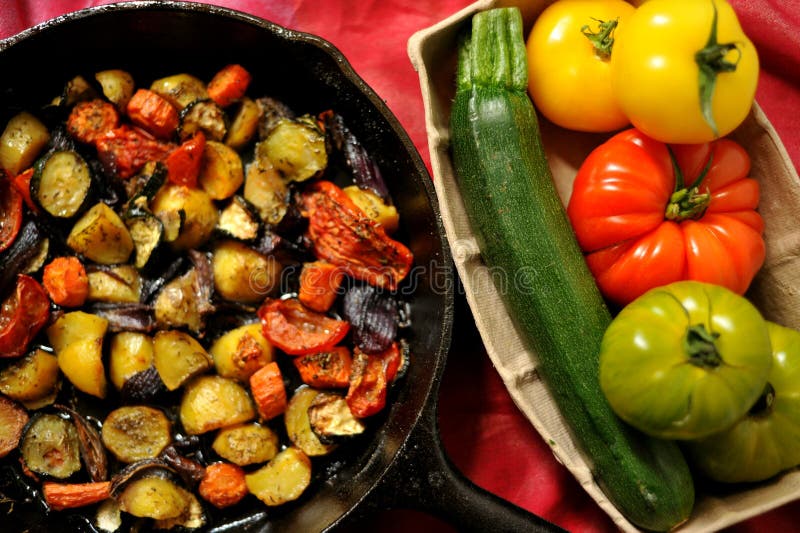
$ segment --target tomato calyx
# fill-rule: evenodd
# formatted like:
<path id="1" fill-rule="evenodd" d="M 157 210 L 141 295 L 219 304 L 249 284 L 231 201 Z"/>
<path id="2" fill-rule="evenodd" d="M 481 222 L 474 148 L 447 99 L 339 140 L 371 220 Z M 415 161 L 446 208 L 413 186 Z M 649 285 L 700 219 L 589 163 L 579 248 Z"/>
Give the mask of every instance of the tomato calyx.
<path id="1" fill-rule="evenodd" d="M 714 332 L 709 332 L 702 323 L 687 328 L 686 336 L 684 339 L 684 348 L 688 354 L 689 362 L 694 365 L 705 369 L 717 367 L 723 362 L 716 345 L 716 341 L 721 334 Z"/>
<path id="2" fill-rule="evenodd" d="M 697 179 L 687 187 L 684 183 L 685 179 L 672 149 L 668 148 L 675 176 L 675 186 L 665 211 L 665 219 L 677 222 L 689 219 L 699 219 L 704 215 L 711 201 L 711 193 L 707 190 L 700 192 L 700 186 L 710 169 L 713 156 L 709 158 Z"/>
<path id="3" fill-rule="evenodd" d="M 619 17 L 612 20 L 605 21 L 593 18 L 598 24 L 597 32 L 593 32 L 588 24 L 581 27 L 581 31 L 589 40 L 593 44 L 595 55 L 600 59 L 606 61 L 610 59 L 614 40 L 613 34 L 619 22 Z"/>
<path id="4" fill-rule="evenodd" d="M 702 114 L 706 122 L 713 132 L 715 137 L 719 137 L 719 132 L 712 112 L 712 100 L 717 74 L 724 72 L 734 72 L 741 57 L 741 51 L 737 43 L 719 43 L 717 39 L 718 15 L 716 6 L 712 0 L 713 14 L 711 31 L 706 46 L 695 54 L 695 61 L 699 68 L 699 90 Z M 735 62 L 727 61 L 726 56 L 734 50 L 739 54 Z"/>

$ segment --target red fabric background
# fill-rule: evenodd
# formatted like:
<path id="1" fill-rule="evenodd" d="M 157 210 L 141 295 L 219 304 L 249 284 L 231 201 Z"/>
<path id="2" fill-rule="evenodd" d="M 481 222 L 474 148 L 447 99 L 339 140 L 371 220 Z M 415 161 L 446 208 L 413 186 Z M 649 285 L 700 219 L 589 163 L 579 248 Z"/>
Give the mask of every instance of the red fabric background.
<path id="1" fill-rule="evenodd" d="M 441 434 L 448 454 L 459 469 L 475 483 L 570 530 L 584 532 L 614 532 L 614 526 L 561 465 L 556 462 L 547 446 L 515 407 L 485 353 L 464 302 L 459 298 L 453 348 L 450 354 L 440 397 Z M 472 0 L 440 0 L 425 2 L 410 0 L 216 0 L 216 4 L 244 11 L 291 28 L 319 35 L 337 46 L 360 74 L 388 104 L 409 133 L 424 160 L 429 163 L 423 109 L 418 79 L 407 57 L 406 44 L 411 34 L 432 24 L 468 5 Z M 761 54 L 762 72 L 756 97 L 782 138 L 796 169 L 800 163 L 800 32 L 800 10 L 797 0 L 731 0 L 739 15 L 743 26 Z M 110 3 L 105 1 L 69 0 L 4 0 L 0 9 L 0 39 L 48 19 L 87 6 Z M 446 525 L 423 514 L 393 510 L 373 517 L 358 529 L 402 532 L 412 528 L 418 533 L 448 530 Z M 800 503 L 793 503 L 730 528 L 727 533 L 797 530 L 796 519 L 800 517 Z"/>

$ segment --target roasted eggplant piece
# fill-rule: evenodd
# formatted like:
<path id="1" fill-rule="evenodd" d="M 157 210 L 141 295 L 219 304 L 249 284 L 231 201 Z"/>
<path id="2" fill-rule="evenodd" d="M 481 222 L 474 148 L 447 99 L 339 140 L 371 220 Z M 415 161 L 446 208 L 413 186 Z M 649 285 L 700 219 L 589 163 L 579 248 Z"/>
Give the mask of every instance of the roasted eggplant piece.
<path id="1" fill-rule="evenodd" d="M 80 455 L 92 481 L 104 481 L 108 479 L 108 463 L 105 449 L 102 442 L 99 431 L 82 415 L 73 409 L 62 405 L 57 405 L 57 410 L 67 414 L 74 424 L 78 437 Z"/>
<path id="2" fill-rule="evenodd" d="M 120 461 L 126 463 L 132 463 L 145 459 L 158 457 L 172 440 L 171 423 L 163 411 L 152 407 L 141 405 L 119 407 L 109 413 L 103 423 L 102 430 L 102 441 L 106 448 L 110 452 Z"/>
<path id="3" fill-rule="evenodd" d="M 237 465 L 242 466 L 264 463 L 274 458 L 278 452 L 280 444 L 278 435 L 269 427 L 256 423 L 248 423 L 224 428 L 219 431 L 212 444 L 212 448 L 220 457 Z"/>
<path id="4" fill-rule="evenodd" d="M 208 140 L 220 142 L 225 138 L 227 131 L 227 118 L 224 110 L 211 99 L 206 99 L 194 101 L 181 110 L 178 134 L 181 139 L 188 139 L 198 132 L 203 132 Z"/>
<path id="5" fill-rule="evenodd" d="M 93 261 L 102 264 L 115 264 L 127 262 L 134 249 L 134 244 L 127 227 L 116 212 L 104 203 L 97 203 L 86 212 L 74 225 L 67 239 L 67 244 L 72 250 Z"/>
<path id="6" fill-rule="evenodd" d="M 88 205 L 93 180 L 89 165 L 77 152 L 70 150 L 58 150 L 49 153 L 37 161 L 34 173 L 30 183 L 31 197 L 38 206 L 53 217 L 62 218 L 71 218 Z"/>
<path id="7" fill-rule="evenodd" d="M 46 126 L 36 117 L 30 113 L 24 111 L 12 117 L 9 121 L 0 137 L 0 166 L 13 176 L 18 174 L 31 166 L 50 140 L 50 133 Z"/>
<path id="8" fill-rule="evenodd" d="M 36 348 L 26 356 L 13 362 L 0 371 L 0 392 L 5 395 L 26 405 L 35 404 L 37 408 L 42 406 L 41 400 L 53 398 L 58 389 L 59 377 L 59 369 L 56 356 L 41 348 Z"/>
<path id="9" fill-rule="evenodd" d="M 216 228 L 217 232 L 226 237 L 233 238 L 242 241 L 253 241 L 259 236 L 260 225 L 258 213 L 254 207 L 241 196 L 235 195 L 221 212 Z"/>
<path id="10" fill-rule="evenodd" d="M 296 447 L 289 447 L 282 451 L 262 468 L 246 475 L 246 483 L 249 491 L 267 506 L 276 506 L 299 498 L 311 482 L 312 466 L 311 461 L 305 453 Z"/>
<path id="11" fill-rule="evenodd" d="M 13 244 L 0 255 L 0 298 L 9 293 L 15 284 L 19 273 L 27 271 L 30 263 L 35 261 L 40 252 L 40 248 L 44 242 L 48 241 L 43 229 L 33 218 L 24 222 Z"/>
<path id="12" fill-rule="evenodd" d="M 333 444 L 361 434 L 366 430 L 366 426 L 362 420 L 357 418 L 352 414 L 344 396 L 330 392 L 322 391 L 315 396 L 308 408 L 308 417 L 311 428 L 323 443 Z"/>
<path id="13" fill-rule="evenodd" d="M 148 305 L 139 303 L 125 304 L 105 304 L 95 303 L 87 307 L 87 311 L 108 321 L 108 331 L 114 333 L 125 331 L 132 331 L 144 333 L 148 333 L 155 329 L 155 320 L 152 307 Z"/>
<path id="14" fill-rule="evenodd" d="M 312 117 L 304 116 L 294 120 L 284 119 L 280 120 L 264 139 L 256 145 L 256 157 L 259 162 L 270 161 L 285 182 L 302 182 L 318 175 L 327 167 L 328 159 L 324 134 Z"/>
<path id="15" fill-rule="evenodd" d="M 306 386 L 301 386 L 290 399 L 284 417 L 287 434 L 292 444 L 309 456 L 320 456 L 329 454 L 335 449 L 337 445 L 323 443 L 311 427 L 308 410 L 320 391 Z"/>
<path id="16" fill-rule="evenodd" d="M 261 324 L 257 322 L 238 327 L 226 332 L 213 342 L 209 350 L 214 362 L 217 374 L 223 377 L 234 379 L 244 383 L 248 381 L 251 375 L 274 359 L 273 346 L 263 337 Z"/>
<path id="17" fill-rule="evenodd" d="M 261 117 L 261 110 L 259 105 L 253 100 L 245 96 L 241 99 L 234 113 L 224 143 L 235 150 L 241 150 L 254 138 L 258 130 Z"/>
<path id="18" fill-rule="evenodd" d="M 141 297 L 142 289 L 142 279 L 137 269 L 131 265 L 124 264 L 111 267 L 90 269 L 87 276 L 89 285 L 88 301 L 93 302 L 124 303 L 138 303 Z"/>
<path id="19" fill-rule="evenodd" d="M 215 310 L 211 300 L 211 292 L 213 288 L 213 276 L 211 268 L 211 263 L 207 255 L 201 252 L 191 251 L 189 255 L 194 265 L 185 274 L 171 281 L 161 290 L 156 299 L 154 309 L 156 321 L 162 327 L 186 327 L 196 334 L 200 334 L 204 331 L 206 317 Z"/>
<path id="20" fill-rule="evenodd" d="M 100 85 L 104 96 L 111 102 L 121 111 L 125 110 L 128 102 L 133 95 L 135 87 L 135 83 L 131 74 L 125 70 L 117 69 L 110 69 L 101 71 L 95 73 L 95 78 Z"/>
<path id="21" fill-rule="evenodd" d="M 189 435 L 197 435 L 236 424 L 250 421 L 256 417 L 256 411 L 253 402 L 245 388 L 237 382 L 220 376 L 200 376 L 187 384 L 180 405 L 180 419 L 184 429 Z"/>
<path id="22" fill-rule="evenodd" d="M 67 418 L 51 413 L 39 413 L 31 419 L 20 442 L 20 452 L 26 468 L 37 474 L 59 479 L 65 479 L 81 470 L 80 447 L 78 432 L 73 421 Z"/>
<path id="23" fill-rule="evenodd" d="M 243 243 L 233 240 L 224 240 L 217 243 L 213 249 L 211 263 L 212 267 L 214 288 L 221 297 L 233 301 L 247 303 L 259 303 L 278 286 L 281 274 L 281 266 L 273 256 L 265 256 Z"/>
<path id="24" fill-rule="evenodd" d="M 397 334 L 398 312 L 396 301 L 384 291 L 374 286 L 365 284 L 351 286 L 344 297 L 343 306 L 343 317 L 350 322 L 354 344 L 366 353 L 373 354 L 382 352 L 390 346 Z"/>
<path id="25" fill-rule="evenodd" d="M 258 136 L 260 140 L 266 139 L 268 136 L 281 120 L 286 119 L 292 120 L 297 116 L 285 103 L 267 96 L 256 99 L 256 103 L 259 109 L 260 119 L 258 127 Z"/>
<path id="26" fill-rule="evenodd" d="M 187 333 L 176 330 L 160 330 L 155 335 L 153 341 L 153 363 L 161 379 L 169 390 L 175 390 L 181 386 L 193 377 L 210 369 L 214 363 L 211 357 L 197 340 Z"/>
<path id="27" fill-rule="evenodd" d="M 23 433 L 29 421 L 29 417 L 26 410 L 16 402 L 7 397 L 0 395 L 0 458 L 4 457 L 17 448 Z"/>
<path id="28" fill-rule="evenodd" d="M 130 376 L 124 383 L 120 391 L 120 396 L 123 403 L 130 404 L 153 402 L 158 400 L 160 396 L 168 391 L 156 369 L 152 366 Z"/>
<path id="29" fill-rule="evenodd" d="M 261 219 L 266 223 L 274 226 L 280 223 L 288 211 L 290 198 L 288 188 L 270 161 L 253 161 L 247 168 L 243 192 L 244 198 L 256 208 Z"/>

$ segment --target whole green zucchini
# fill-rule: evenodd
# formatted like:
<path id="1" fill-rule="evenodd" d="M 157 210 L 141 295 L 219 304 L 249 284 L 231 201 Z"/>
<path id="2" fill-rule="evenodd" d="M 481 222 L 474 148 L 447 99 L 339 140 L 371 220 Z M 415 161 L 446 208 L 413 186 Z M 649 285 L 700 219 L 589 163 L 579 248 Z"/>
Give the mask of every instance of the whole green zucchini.
<path id="1" fill-rule="evenodd" d="M 557 193 L 545 155 L 533 106 L 526 92 L 527 82 L 526 54 L 520 12 L 515 8 L 497 8 L 474 15 L 470 34 L 465 34 L 460 42 L 456 93 L 451 116 L 452 152 L 460 190 L 484 260 L 494 272 L 505 272 L 508 290 L 503 291 L 506 304 L 520 332 L 538 356 L 540 372 L 572 430 L 572 435 L 590 462 L 594 476 L 609 499 L 629 521 L 641 528 L 663 532 L 688 519 L 694 502 L 694 486 L 687 464 L 676 443 L 650 438 L 623 423 L 611 409 L 600 389 L 598 376 L 600 343 L 611 317 L 581 253 Z"/>

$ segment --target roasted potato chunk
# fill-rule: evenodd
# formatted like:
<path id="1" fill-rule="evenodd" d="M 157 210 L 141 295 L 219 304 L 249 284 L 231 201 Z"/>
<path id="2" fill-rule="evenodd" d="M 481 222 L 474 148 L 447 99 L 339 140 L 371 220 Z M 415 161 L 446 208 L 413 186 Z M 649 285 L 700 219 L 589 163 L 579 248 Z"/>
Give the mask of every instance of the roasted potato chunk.
<path id="1" fill-rule="evenodd" d="M 88 300 L 93 301 L 121 303 L 136 303 L 141 300 L 142 280 L 138 270 L 130 265 L 119 265 L 106 270 L 89 271 L 88 276 L 89 287 Z"/>
<path id="2" fill-rule="evenodd" d="M 157 457 L 172 440 L 171 429 L 171 423 L 162 411 L 148 406 L 124 406 L 110 412 L 103 423 L 101 436 L 103 443 L 108 450 L 121 462 L 130 463 L 145 459 Z"/>
<path id="3" fill-rule="evenodd" d="M 59 368 L 75 387 L 86 393 L 101 398 L 105 397 L 107 385 L 102 355 L 103 339 L 108 327 L 108 322 L 105 318 L 80 311 L 75 311 L 63 314 L 47 330 L 47 335 L 51 345 L 56 352 Z"/>
<path id="4" fill-rule="evenodd" d="M 212 265 L 215 289 L 220 296 L 229 300 L 246 303 L 259 303 L 279 284 L 282 265 L 273 257 L 264 255 L 242 243 L 234 240 L 225 240 L 220 242 L 213 248 Z"/>
<path id="5" fill-rule="evenodd" d="M 244 198 L 256 208 L 261 219 L 268 224 L 277 225 L 284 217 L 289 207 L 289 190 L 273 166 L 269 161 L 252 162 L 247 168 L 243 193 Z"/>
<path id="6" fill-rule="evenodd" d="M 268 464 L 256 471 L 246 475 L 245 479 L 249 491 L 268 506 L 276 506 L 299 498 L 311 482 L 312 465 L 308 456 L 299 449 L 294 447 L 289 447 L 279 453 Z"/>
<path id="7" fill-rule="evenodd" d="M 284 418 L 288 437 L 295 446 L 309 456 L 320 456 L 328 454 L 336 448 L 336 444 L 324 444 L 314 432 L 309 422 L 308 410 L 312 403 L 319 393 L 316 389 L 304 386 L 298 389 L 290 400 Z"/>
<path id="8" fill-rule="evenodd" d="M 241 158 L 236 151 L 220 142 L 210 140 L 206 142 L 198 182 L 202 189 L 214 200 L 222 200 L 230 197 L 240 188 L 244 181 L 244 173 Z"/>
<path id="9" fill-rule="evenodd" d="M 133 95 L 135 87 L 134 79 L 129 72 L 119 69 L 109 69 L 95 73 L 95 78 L 101 86 L 104 96 L 120 110 L 125 110 L 128 102 Z"/>
<path id="10" fill-rule="evenodd" d="M 212 444 L 212 448 L 220 457 L 240 466 L 263 463 L 272 459 L 279 451 L 279 436 L 269 428 L 256 423 L 250 423 L 224 428 L 219 431 Z"/>
<path id="11" fill-rule="evenodd" d="M 221 376 L 237 380 L 246 383 L 252 374 L 265 365 L 273 360 L 273 347 L 262 334 L 262 327 L 260 323 L 252 323 L 231 330 L 219 337 L 211 346 L 209 351 L 214 361 L 217 373 Z"/>
<path id="12" fill-rule="evenodd" d="M 272 163 L 280 176 L 287 182 L 292 181 L 300 182 L 312 178 L 325 169 L 328 161 L 324 134 L 310 117 L 302 117 L 298 119 L 283 119 L 273 128 L 265 139 L 256 145 L 256 156 L 259 161 L 267 160 Z"/>
<path id="13" fill-rule="evenodd" d="M 16 402 L 3 396 L 0 396 L 0 458 L 4 457 L 18 447 L 23 432 L 29 420 L 29 417 L 25 409 Z"/>
<path id="14" fill-rule="evenodd" d="M 173 184 L 168 184 L 159 190 L 151 202 L 150 207 L 151 211 L 167 226 L 166 221 L 177 218 L 183 220 L 177 238 L 168 242 L 174 250 L 185 250 L 197 248 L 208 240 L 214 230 L 219 216 L 218 211 L 211 198 L 204 190 Z"/>
<path id="15" fill-rule="evenodd" d="M 67 245 L 76 252 L 95 262 L 102 264 L 126 263 L 134 249 L 134 244 L 127 227 L 114 210 L 104 203 L 100 202 L 93 206 L 76 222 L 67 238 Z"/>
<path id="16" fill-rule="evenodd" d="M 155 334 L 153 342 L 153 362 L 158 373 L 168 390 L 175 390 L 195 376 L 208 370 L 213 364 L 213 360 L 200 343 L 187 333 L 176 330 L 161 330 Z"/>
<path id="17" fill-rule="evenodd" d="M 59 376 L 58 360 L 56 356 L 41 349 L 36 349 L 25 357 L 13 362 L 0 372 L 0 392 L 17 401 L 26 402 L 38 400 L 49 395 L 56 389 Z"/>
<path id="18" fill-rule="evenodd" d="M 389 235 L 398 229 L 399 223 L 399 215 L 395 207 L 386 203 L 376 194 L 369 190 L 354 185 L 343 188 L 343 192 L 370 218 L 382 226 Z"/>
<path id="19" fill-rule="evenodd" d="M 187 384 L 180 406 L 180 418 L 185 431 L 190 434 L 198 434 L 249 421 L 255 418 L 256 414 L 253 402 L 245 388 L 235 381 L 219 376 L 200 376 Z"/>
<path id="20" fill-rule="evenodd" d="M 163 97 L 171 103 L 176 109 L 180 111 L 193 102 L 209 98 L 205 83 L 201 80 L 191 75 L 182 73 L 161 78 L 152 82 L 150 89 Z"/>
<path id="21" fill-rule="evenodd" d="M 199 332 L 203 327 L 204 319 L 201 309 L 197 287 L 198 282 L 196 268 L 191 268 L 185 274 L 174 279 L 164 286 L 157 296 L 154 307 L 154 313 L 157 323 L 162 327 L 187 327 L 194 332 Z"/>
<path id="22" fill-rule="evenodd" d="M 255 136 L 258 130 L 259 121 L 261 116 L 261 110 L 257 103 L 253 100 L 247 97 L 243 97 L 239 104 L 227 133 L 225 140 L 225 144 L 236 150 L 244 148 Z"/>
<path id="23" fill-rule="evenodd" d="M 167 477 L 149 476 L 129 481 L 117 499 L 121 510 L 137 517 L 161 520 L 179 517 L 185 514 L 191 503 L 192 495 Z"/>
<path id="24" fill-rule="evenodd" d="M 112 337 L 110 344 L 109 367 L 109 376 L 112 383 L 117 389 L 121 390 L 125 382 L 134 375 L 151 367 L 153 363 L 153 343 L 151 337 L 143 333 L 126 331 L 118 333 Z"/>
<path id="25" fill-rule="evenodd" d="M 38 118 L 27 112 L 22 112 L 11 118 L 0 137 L 0 166 L 13 176 L 30 167 L 51 138 L 49 132 L 45 125 Z"/>

